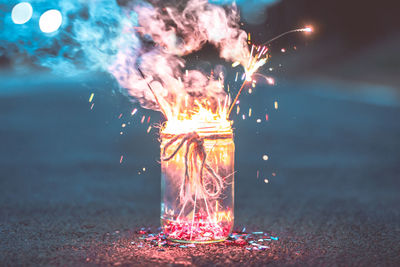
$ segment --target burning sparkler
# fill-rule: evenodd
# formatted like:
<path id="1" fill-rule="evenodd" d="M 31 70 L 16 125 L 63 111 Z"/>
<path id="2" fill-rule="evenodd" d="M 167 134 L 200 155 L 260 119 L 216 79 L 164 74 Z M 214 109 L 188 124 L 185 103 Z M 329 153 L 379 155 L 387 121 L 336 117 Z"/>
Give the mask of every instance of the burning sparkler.
<path id="1" fill-rule="evenodd" d="M 250 54 L 247 65 L 243 66 L 244 67 L 243 82 L 227 114 L 228 118 L 233 108 L 236 104 L 241 93 L 246 83 L 252 81 L 253 74 L 254 76 L 259 69 L 259 68 L 266 64 L 268 60 L 268 49 L 267 45 L 276 40 L 282 37 L 291 33 L 300 32 L 306 32 L 308 33 L 313 31 L 312 27 L 308 26 L 305 28 L 301 28 L 288 31 L 281 34 L 258 46 L 252 45 Z M 269 77 L 265 77 L 266 81 L 270 84 L 274 84 L 274 80 Z M 231 65 L 234 67 L 239 65 L 239 62 L 236 62 Z"/>
<path id="2" fill-rule="evenodd" d="M 138 15 L 139 27 L 134 28 L 144 39 L 150 36 L 156 45 L 132 54 L 131 50 L 121 49 L 117 56 L 117 60 L 110 70 L 122 85 L 145 107 L 159 110 L 166 120 L 160 128 L 161 150 L 162 192 L 161 219 L 163 230 L 169 239 L 181 242 L 197 242 L 204 243 L 221 241 L 227 238 L 233 227 L 234 144 L 233 139 L 232 122 L 229 117 L 245 85 L 257 86 L 254 77 L 259 69 L 267 63 L 269 57 L 267 44 L 291 32 L 310 32 L 311 28 L 298 29 L 286 32 L 261 45 L 252 45 L 249 50 L 250 36 L 238 27 L 238 14 L 236 8 L 226 9 L 210 4 L 205 0 L 189 0 L 183 10 L 168 6 L 161 8 L 138 5 L 135 9 Z M 233 102 L 224 90 L 224 76 L 219 71 L 208 76 L 199 71 L 185 69 L 185 63 L 181 57 L 201 48 L 207 42 L 213 44 L 220 51 L 220 56 L 226 60 L 233 62 L 232 67 L 241 65 L 244 70 L 242 77 L 242 84 Z M 263 76 L 269 84 L 275 83 L 272 78 Z M 253 110 L 249 109 L 248 116 L 252 115 Z M 138 67 L 131 70 L 133 64 Z M 170 27 L 172 21 L 175 27 Z"/>

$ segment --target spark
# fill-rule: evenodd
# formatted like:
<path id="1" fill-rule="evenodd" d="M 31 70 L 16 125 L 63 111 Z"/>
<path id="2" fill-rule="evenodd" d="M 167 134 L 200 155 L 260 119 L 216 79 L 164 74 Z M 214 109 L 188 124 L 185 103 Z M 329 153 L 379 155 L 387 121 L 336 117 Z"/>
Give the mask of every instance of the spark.
<path id="1" fill-rule="evenodd" d="M 261 119 L 257 119 L 256 121 L 257 123 L 261 123 Z"/>
<path id="2" fill-rule="evenodd" d="M 237 66 L 241 64 L 239 63 L 241 62 L 237 61 L 233 63 L 232 62 L 232 67 L 235 68 Z"/>
<path id="3" fill-rule="evenodd" d="M 268 179 L 264 179 L 264 181 L 267 185 L 269 182 L 269 180 Z"/>
<path id="4" fill-rule="evenodd" d="M 278 107 L 278 102 L 276 100 L 274 103 L 274 107 L 277 111 Z"/>
<path id="5" fill-rule="evenodd" d="M 312 26 L 308 26 L 302 30 L 305 32 L 313 32 L 313 27 Z"/>
<path id="6" fill-rule="evenodd" d="M 121 155 L 120 160 L 120 165 L 122 163 L 123 159 L 123 157 L 125 156 Z"/>
<path id="7" fill-rule="evenodd" d="M 134 108 L 131 113 L 131 117 L 132 116 L 137 112 L 137 108 Z"/>
<path id="8" fill-rule="evenodd" d="M 91 103 L 93 99 L 94 95 L 94 93 L 91 93 L 90 97 L 89 98 L 89 103 Z"/>
<path id="9" fill-rule="evenodd" d="M 92 110 L 94 106 L 94 103 L 92 103 L 90 109 Z"/>
<path id="10" fill-rule="evenodd" d="M 121 118 L 123 114 L 121 112 L 118 117 L 118 119 L 122 119 Z"/>
<path id="11" fill-rule="evenodd" d="M 266 119 L 267 122 L 269 119 L 269 117 L 267 113 L 265 117 Z"/>
<path id="12" fill-rule="evenodd" d="M 282 37 L 291 33 L 300 32 L 304 32 L 308 33 L 313 32 L 313 28 L 310 26 L 306 26 L 308 27 L 296 29 L 285 32 L 273 38 L 262 44 L 262 45 L 266 45 Z"/>
<path id="13" fill-rule="evenodd" d="M 267 53 L 268 49 L 266 46 L 268 44 L 279 38 L 291 33 L 298 32 L 312 32 L 312 29 L 309 25 L 308 27 L 291 30 L 283 33 L 258 46 L 252 45 L 250 54 L 247 65 L 243 66 L 245 70 L 242 77 L 243 82 L 227 114 L 228 118 L 236 102 L 242 91 L 242 90 L 246 83 L 252 80 L 252 76 L 257 72 L 259 68 L 266 64 L 268 57 Z M 250 33 L 248 36 L 248 42 L 250 42 Z M 256 51 L 254 54 L 254 49 Z"/>
<path id="14" fill-rule="evenodd" d="M 269 85 L 275 85 L 275 80 L 273 78 L 269 77 L 265 77 L 266 80 Z"/>
<path id="15" fill-rule="evenodd" d="M 148 133 L 151 131 L 152 127 L 151 125 L 150 125 L 147 130 L 147 134 Z"/>
<path id="16" fill-rule="evenodd" d="M 268 155 L 263 155 L 263 157 L 262 157 L 264 161 L 267 161 L 269 159 Z"/>
<path id="17" fill-rule="evenodd" d="M 124 123 L 120 126 L 123 128 L 127 127 L 126 126 L 126 124 Z"/>
<path id="18" fill-rule="evenodd" d="M 145 115 L 143 115 L 141 119 L 141 120 L 142 125 L 145 119 Z"/>

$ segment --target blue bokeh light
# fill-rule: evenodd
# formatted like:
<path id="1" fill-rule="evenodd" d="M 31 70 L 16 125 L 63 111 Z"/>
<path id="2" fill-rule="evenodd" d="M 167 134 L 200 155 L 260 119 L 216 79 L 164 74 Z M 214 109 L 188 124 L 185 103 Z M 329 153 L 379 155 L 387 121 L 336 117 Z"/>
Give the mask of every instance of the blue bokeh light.
<path id="1" fill-rule="evenodd" d="M 55 9 L 53 9 L 47 11 L 42 14 L 39 20 L 39 26 L 41 31 L 45 33 L 50 33 L 54 32 L 58 30 L 62 23 L 62 17 L 61 12 Z"/>
<path id="2" fill-rule="evenodd" d="M 16 24 L 23 24 L 27 22 L 31 19 L 33 13 L 33 9 L 31 5 L 25 1 L 14 6 L 11 13 L 11 17 L 12 21 Z"/>

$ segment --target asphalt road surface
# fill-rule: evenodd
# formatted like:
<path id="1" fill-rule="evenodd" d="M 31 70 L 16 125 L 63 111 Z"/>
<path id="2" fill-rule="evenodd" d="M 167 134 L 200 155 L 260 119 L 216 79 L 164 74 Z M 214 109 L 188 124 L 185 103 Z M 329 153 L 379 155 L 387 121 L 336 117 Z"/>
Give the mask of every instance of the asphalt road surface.
<path id="1" fill-rule="evenodd" d="M 133 117 L 129 114 L 136 106 L 118 92 L 113 92 L 111 83 L 101 80 L 89 82 L 41 79 L 41 77 L 2 77 L 0 106 L 0 265 L 10 266 L 25 265 L 129 265 L 208 266 L 279 265 L 400 266 L 400 102 L 397 94 L 385 87 L 323 80 L 280 81 L 274 88 L 258 86 L 253 94 L 242 96 L 240 114 L 235 117 L 236 171 L 235 182 L 235 228 L 249 231 L 263 231 L 280 239 L 270 242 L 268 249 L 256 251 L 223 243 L 184 248 L 176 247 L 153 247 L 136 232 L 144 227 L 156 232 L 159 226 L 160 190 L 159 146 L 155 126 L 147 133 L 148 128 L 161 120 L 157 113 L 140 109 Z M 248 117 L 248 107 L 252 107 L 252 117 Z M 91 104 L 88 100 L 91 93 L 95 93 Z M 274 109 L 274 101 L 278 101 L 278 109 Z M 262 155 L 268 155 L 269 159 L 264 161 Z M 255 122 L 259 117 L 263 123 Z"/>

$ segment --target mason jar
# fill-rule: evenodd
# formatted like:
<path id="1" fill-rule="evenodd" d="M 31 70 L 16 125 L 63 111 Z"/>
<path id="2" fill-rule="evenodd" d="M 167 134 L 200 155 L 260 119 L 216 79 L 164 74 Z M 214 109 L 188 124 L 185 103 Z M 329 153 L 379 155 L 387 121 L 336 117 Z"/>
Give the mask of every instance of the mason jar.
<path id="1" fill-rule="evenodd" d="M 232 231 L 234 219 L 234 154 L 235 148 L 233 140 L 233 132 L 231 127 L 221 126 L 216 123 L 206 123 L 194 131 L 183 133 L 174 133 L 162 130 L 160 135 L 161 139 L 161 171 L 162 175 L 161 224 L 164 234 L 172 241 L 188 243 L 207 243 L 224 241 Z"/>

